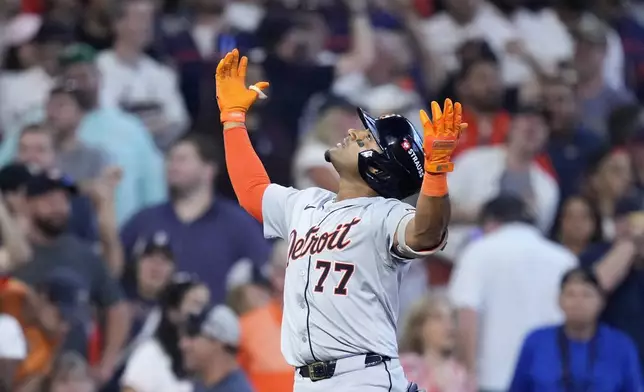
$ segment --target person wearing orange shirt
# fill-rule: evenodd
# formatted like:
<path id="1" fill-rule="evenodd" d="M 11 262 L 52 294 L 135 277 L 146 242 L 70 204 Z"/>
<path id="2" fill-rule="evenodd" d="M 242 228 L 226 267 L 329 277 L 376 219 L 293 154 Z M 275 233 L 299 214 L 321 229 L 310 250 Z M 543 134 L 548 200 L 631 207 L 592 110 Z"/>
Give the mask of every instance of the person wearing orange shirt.
<path id="1" fill-rule="evenodd" d="M 284 278 L 287 260 L 287 244 L 280 240 L 274 244 L 269 267 L 270 274 L 269 278 L 273 294 L 271 301 L 266 305 L 251 311 L 241 316 L 240 320 L 241 334 L 241 340 L 239 352 L 239 363 L 248 376 L 256 392 L 288 392 L 293 391 L 294 379 L 294 369 L 287 364 L 281 352 L 281 330 Z"/>
<path id="2" fill-rule="evenodd" d="M 18 369 L 14 383 L 15 391 L 24 392 L 39 391 L 49 372 L 67 332 L 70 324 L 83 319 L 79 311 L 81 301 L 87 297 L 83 291 L 81 283 L 72 271 L 60 270 L 54 272 L 47 280 L 36 286 L 34 291 L 19 281 L 11 280 L 4 286 L 0 299 L 0 311 L 16 318 L 22 326 L 28 349 L 27 356 Z"/>

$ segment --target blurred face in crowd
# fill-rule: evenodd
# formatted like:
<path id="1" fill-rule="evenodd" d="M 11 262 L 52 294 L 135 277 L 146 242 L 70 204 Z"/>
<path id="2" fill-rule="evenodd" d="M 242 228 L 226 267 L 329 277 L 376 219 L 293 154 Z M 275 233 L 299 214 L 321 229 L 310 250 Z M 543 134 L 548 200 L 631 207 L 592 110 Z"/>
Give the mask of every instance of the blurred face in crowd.
<path id="1" fill-rule="evenodd" d="M 370 131 L 366 130 L 360 130 L 350 129 L 347 136 L 333 147 L 327 151 L 325 157 L 334 167 L 341 177 L 348 179 L 353 179 L 363 181 L 358 171 L 358 156 L 360 152 L 368 150 L 373 150 L 378 152 L 382 152 Z"/>
<path id="2" fill-rule="evenodd" d="M 65 93 L 58 93 L 51 96 L 46 106 L 48 124 L 51 125 L 52 129 L 56 137 L 64 137 L 74 132 L 80 124 L 84 114 L 82 109 L 77 101 L 72 95 Z"/>
<path id="3" fill-rule="evenodd" d="M 570 130 L 577 125 L 578 115 L 577 99 L 572 86 L 562 83 L 549 83 L 544 86 L 543 91 L 543 99 L 546 110 L 549 116 L 550 128 L 553 133 Z"/>
<path id="4" fill-rule="evenodd" d="M 90 107 L 96 106 L 98 102 L 98 96 L 100 79 L 99 72 L 95 64 L 88 63 L 78 63 L 67 66 L 64 70 L 63 75 L 64 79 L 72 83 L 86 101 Z"/>
<path id="5" fill-rule="evenodd" d="M 212 366 L 212 362 L 221 357 L 225 353 L 224 345 L 218 341 L 201 335 L 191 336 L 183 335 L 180 340 L 180 346 L 183 356 L 184 365 L 187 370 L 200 374 L 203 370 Z"/>
<path id="6" fill-rule="evenodd" d="M 459 97 L 476 111 L 487 113 L 495 112 L 501 108 L 503 96 L 503 87 L 498 65 L 490 61 L 478 61 L 471 66 L 464 78 L 459 82 Z"/>
<path id="7" fill-rule="evenodd" d="M 149 45 L 153 38 L 154 5 L 151 1 L 143 0 L 138 0 L 129 3 L 125 7 L 123 17 L 116 23 L 116 30 L 118 39 L 128 43 L 131 46 L 139 50 L 143 50 Z"/>
<path id="8" fill-rule="evenodd" d="M 566 321 L 572 325 L 584 326 L 595 323 L 598 318 L 603 306 L 603 300 L 601 295 L 596 287 L 580 278 L 573 277 L 566 283 L 562 289 L 559 300 L 560 306 L 565 315 Z"/>
<path id="9" fill-rule="evenodd" d="M 63 377 L 55 378 L 52 382 L 50 392 L 93 392 L 97 390 L 94 382 L 90 376 L 84 373 L 80 374 L 73 373 Z"/>
<path id="10" fill-rule="evenodd" d="M 155 251 L 148 254 L 142 255 L 139 260 L 137 266 L 137 275 L 139 290 L 144 293 L 157 294 L 167 285 L 175 269 L 174 262 L 163 252 L 159 251 Z"/>
<path id="11" fill-rule="evenodd" d="M 454 349 L 454 337 L 455 329 L 453 313 L 451 308 L 446 301 L 437 301 L 430 308 L 422 329 L 422 337 L 425 348 L 431 348 L 443 354 L 448 354 Z"/>
<path id="12" fill-rule="evenodd" d="M 590 177 L 590 183 L 593 191 L 602 197 L 616 200 L 624 196 L 632 183 L 632 172 L 630 158 L 627 152 L 623 150 L 615 150 L 609 155 L 605 157 L 599 165 L 598 170 Z"/>
<path id="13" fill-rule="evenodd" d="M 604 44 L 592 43 L 585 40 L 578 39 L 575 44 L 574 63 L 575 68 L 581 81 L 583 81 L 600 76 L 603 71 L 603 65 L 606 54 L 606 45 Z"/>
<path id="14" fill-rule="evenodd" d="M 548 133 L 544 118 L 539 113 L 523 113 L 515 115 L 513 119 L 509 136 L 508 148 L 523 156 L 533 156 L 539 153 L 542 149 L 547 139 Z"/>
<path id="15" fill-rule="evenodd" d="M 356 129 L 362 126 L 360 121 L 354 110 L 350 110 L 338 107 L 329 109 L 319 118 L 317 123 L 315 126 L 315 131 L 319 140 L 329 146 L 335 146 L 339 140 L 342 140 L 346 135 L 346 129 Z"/>
<path id="16" fill-rule="evenodd" d="M 591 207 L 586 199 L 574 196 L 566 200 L 562 208 L 560 239 L 565 244 L 569 243 L 576 244 L 586 244 L 590 241 L 596 227 L 597 223 Z"/>
<path id="17" fill-rule="evenodd" d="M 396 82 L 399 77 L 406 75 L 413 64 L 414 59 L 412 50 L 405 35 L 400 33 L 384 30 L 376 31 L 376 41 L 378 44 L 376 47 L 376 57 L 378 61 L 374 62 L 366 71 L 367 76 L 372 85 L 377 86 Z"/>
<path id="18" fill-rule="evenodd" d="M 19 141 L 17 158 L 18 162 L 28 165 L 32 165 L 44 169 L 52 169 L 55 165 L 55 153 L 52 134 L 49 130 L 40 128 L 32 130 L 25 130 L 21 135 Z"/>
<path id="19" fill-rule="evenodd" d="M 42 234 L 50 238 L 55 238 L 62 234 L 66 229 L 69 220 L 70 210 L 69 196 L 65 190 L 61 189 L 56 189 L 41 195 L 28 197 L 28 207 L 33 223 L 39 230 Z"/>
<path id="20" fill-rule="evenodd" d="M 166 162 L 167 180 L 172 194 L 179 196 L 185 195 L 202 188 L 211 186 L 216 173 L 216 169 L 213 164 L 202 160 L 196 148 L 192 142 L 183 141 L 172 147 L 168 154 Z"/>

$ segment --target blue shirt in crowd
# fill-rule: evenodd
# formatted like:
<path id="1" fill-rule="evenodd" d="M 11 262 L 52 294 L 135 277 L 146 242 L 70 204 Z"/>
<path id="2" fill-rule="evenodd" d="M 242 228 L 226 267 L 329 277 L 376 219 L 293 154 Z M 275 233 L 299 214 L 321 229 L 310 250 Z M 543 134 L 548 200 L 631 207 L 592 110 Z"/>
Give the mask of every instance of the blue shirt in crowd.
<path id="1" fill-rule="evenodd" d="M 241 370 L 235 370 L 218 383 L 210 386 L 206 386 L 201 382 L 197 380 L 194 384 L 194 388 L 193 392 L 253 392 L 253 389 L 244 374 Z"/>
<path id="2" fill-rule="evenodd" d="M 573 391 L 566 391 L 562 381 L 563 367 L 559 338 L 561 326 L 552 326 L 539 329 L 528 335 L 524 342 L 516 367 L 512 383 L 509 392 L 583 392 L 587 391 L 616 392 L 643 392 L 642 377 L 636 347 L 628 336 L 617 330 L 601 324 L 594 339 L 584 342 L 565 339 L 568 346 L 569 370 Z M 588 364 L 592 349 L 595 357 L 591 372 Z"/>
<path id="3" fill-rule="evenodd" d="M 171 202 L 165 203 L 145 209 L 135 215 L 122 229 L 121 238 L 126 255 L 130 256 L 137 240 L 142 237 L 149 238 L 160 230 L 166 233 L 175 258 L 177 270 L 195 274 L 207 284 L 211 291 L 213 303 L 221 303 L 225 301 L 227 280 L 229 272 L 239 261 L 247 261 L 259 269 L 269 259 L 270 245 L 264 238 L 261 225 L 231 200 L 216 197 L 210 208 L 200 217 L 190 222 L 183 222 L 177 215 Z"/>

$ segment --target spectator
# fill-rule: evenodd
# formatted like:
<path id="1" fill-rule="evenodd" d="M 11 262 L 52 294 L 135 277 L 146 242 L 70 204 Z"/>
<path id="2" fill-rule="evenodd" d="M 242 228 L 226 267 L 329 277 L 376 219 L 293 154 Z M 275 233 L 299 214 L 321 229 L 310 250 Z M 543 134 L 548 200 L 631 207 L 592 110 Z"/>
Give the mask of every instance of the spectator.
<path id="1" fill-rule="evenodd" d="M 573 85 L 565 81 L 564 77 L 558 77 L 545 80 L 542 84 L 543 92 L 543 101 L 550 131 L 547 147 L 547 154 L 556 173 L 559 185 L 562 201 L 580 191 L 581 183 L 585 172 L 595 154 L 603 147 L 604 140 L 595 133 L 581 126 L 580 108 L 576 98 Z"/>
<path id="2" fill-rule="evenodd" d="M 322 104 L 317 113 L 317 121 L 313 124 L 312 128 L 301 140 L 294 159 L 293 170 L 294 185 L 298 189 L 305 189 L 311 187 L 318 187 L 335 192 L 337 191 L 339 178 L 333 166 L 324 159 L 325 152 L 346 136 L 349 129 L 358 129 L 362 127 L 356 114 L 355 107 L 341 98 L 332 96 L 326 98 L 326 102 Z"/>
<path id="3" fill-rule="evenodd" d="M 242 315 L 239 322 L 241 330 L 241 335 L 239 345 L 239 364 L 248 376 L 256 392 L 270 392 L 275 391 L 288 392 L 293 390 L 294 371 L 293 367 L 287 364 L 281 352 L 280 343 L 283 301 L 283 295 L 288 246 L 284 241 L 274 242 L 269 269 L 269 278 L 272 291 L 272 300 L 268 304 Z M 256 328 L 259 324 L 263 328 Z"/>
<path id="4" fill-rule="evenodd" d="M 0 391 L 4 391 L 8 392 L 14 390 L 14 381 L 18 370 L 21 364 L 27 356 L 27 346 L 21 325 L 12 315 L 0 312 L 0 370 Z M 0 293 L 0 299 L 2 298 Z"/>
<path id="5" fill-rule="evenodd" d="M 635 186 L 640 199 L 644 200 L 644 124 L 642 124 L 640 129 L 630 138 L 628 145 L 629 154 L 633 163 L 633 174 Z"/>
<path id="6" fill-rule="evenodd" d="M 642 247 L 644 235 L 644 225 L 642 221 L 642 213 L 643 207 L 641 201 L 627 198 L 619 202 L 615 211 L 615 236 L 613 240 L 595 245 L 580 256 L 580 265 L 593 268 L 603 290 L 607 294 L 607 304 L 602 316 L 602 321 L 624 332 L 632 338 L 638 349 L 640 356 L 640 364 L 644 363 L 644 330 L 640 327 L 644 321 L 644 304 L 641 300 L 640 288 L 644 281 L 644 275 L 642 271 L 642 262 L 644 254 Z M 644 374 L 644 366 L 641 373 Z"/>
<path id="7" fill-rule="evenodd" d="M 167 175 L 172 201 L 145 209 L 136 214 L 122 229 L 121 236 L 126 253 L 130 255 L 137 239 L 161 230 L 167 233 L 176 258 L 176 266 L 180 270 L 196 274 L 204 279 L 204 283 L 210 288 L 214 300 L 224 301 L 227 275 L 239 261 L 251 260 L 254 265 L 260 266 L 268 259 L 269 245 L 263 238 L 261 227 L 236 205 L 229 201 L 218 197 L 213 189 L 213 182 L 218 171 L 219 154 L 208 137 L 200 134 L 190 134 L 179 140 L 170 150 L 167 159 Z"/>
<path id="8" fill-rule="evenodd" d="M 144 54 L 144 50 L 151 42 L 153 30 L 154 5 L 151 0 L 128 0 L 115 4 L 113 18 L 115 29 L 115 40 L 112 49 L 104 51 L 98 56 L 97 63 L 103 79 L 103 98 L 108 106 L 119 106 L 128 111 L 139 116 L 151 133 L 158 147 L 164 151 L 188 128 L 188 116 L 178 89 L 176 75 L 167 67 Z"/>
<path id="9" fill-rule="evenodd" d="M 543 147 L 547 139 L 547 130 L 544 118 L 541 113 L 532 109 L 528 109 L 514 117 L 506 146 L 489 146 L 472 149 L 461 154 L 455 161 L 455 170 L 448 178 L 453 209 L 450 231 L 452 245 L 448 245 L 447 251 L 455 252 L 454 246 L 459 247 L 466 241 L 472 230 L 483 204 L 500 193 L 511 193 L 522 198 L 534 212 L 536 226 L 544 232 L 549 232 L 555 217 L 559 202 L 558 186 L 552 176 L 536 163 L 535 159 Z"/>
<path id="10" fill-rule="evenodd" d="M 195 373 L 194 392 L 253 392 L 252 388 L 238 364 L 235 357 L 238 351 L 240 336 L 239 322 L 233 311 L 222 305 L 218 305 L 191 317 L 187 324 L 185 334 L 181 339 L 181 347 L 186 363 L 187 368 Z"/>
<path id="11" fill-rule="evenodd" d="M 553 230 L 554 234 L 554 239 L 573 253 L 578 256 L 582 254 L 590 247 L 603 241 L 603 235 L 601 223 L 601 217 L 599 213 L 595 208 L 591 201 L 581 196 L 572 196 L 564 201 Z"/>
<path id="12" fill-rule="evenodd" d="M 461 136 L 458 146 L 454 153 L 458 154 L 476 146 L 497 145 L 505 143 L 509 131 L 511 119 L 510 115 L 502 109 L 504 92 L 500 76 L 500 70 L 496 59 L 491 56 L 482 56 L 462 65 L 457 81 L 457 95 L 464 108 L 463 121 L 467 123 L 468 127 Z"/>
<path id="13" fill-rule="evenodd" d="M 630 158 L 626 150 L 619 148 L 604 148 L 596 153 L 592 158 L 591 163 L 587 171 L 587 182 L 585 188 L 585 193 L 599 212 L 602 220 L 602 229 L 606 238 L 610 240 L 615 237 L 615 228 L 614 217 L 616 208 L 619 201 L 628 196 L 633 184 Z"/>
<path id="14" fill-rule="evenodd" d="M 608 28 L 606 36 L 607 40 L 606 55 L 603 66 L 603 73 L 605 82 L 610 86 L 616 89 L 624 88 L 625 82 L 625 77 L 624 73 L 625 67 L 625 58 L 624 49 L 620 37 L 614 29 Z M 565 24 L 569 31 L 574 31 L 582 20 L 593 12 L 596 5 L 582 0 L 559 0 L 554 3 L 553 9 L 557 14 L 560 20 Z"/>
<path id="15" fill-rule="evenodd" d="M 27 216 L 24 189 L 28 181 L 32 176 L 32 171 L 43 170 L 57 170 L 52 135 L 41 125 L 35 125 L 24 128 L 19 138 L 19 150 L 16 163 L 10 163 L 1 170 L 0 188 L 12 199 L 13 213 L 20 219 Z M 71 206 L 71 213 L 67 231 L 87 241 L 94 242 L 98 240 L 96 216 L 92 208 L 91 201 L 86 195 L 73 195 L 70 200 Z"/>
<path id="16" fill-rule="evenodd" d="M 629 91 L 612 87 L 604 80 L 604 63 L 607 51 L 607 37 L 609 31 L 607 26 L 593 15 L 585 15 L 573 31 L 575 39 L 575 47 L 574 66 L 577 73 L 577 96 L 580 101 L 582 125 L 587 129 L 592 131 L 603 137 L 607 137 L 607 123 L 609 115 L 613 109 L 632 102 L 634 98 Z"/>
<path id="17" fill-rule="evenodd" d="M 29 237 L 34 253 L 31 262 L 15 270 L 14 276 L 30 285 L 36 285 L 46 279 L 54 265 L 57 268 L 67 268 L 80 275 L 90 296 L 90 304 L 98 307 L 104 319 L 104 348 L 96 371 L 99 382 L 105 382 L 111 377 L 121 350 L 129 334 L 130 317 L 119 286 L 109 272 L 107 266 L 90 245 L 64 231 L 69 220 L 70 210 L 69 196 L 77 189 L 65 179 L 50 172 L 41 172 L 30 179 L 26 186 L 26 193 L 28 208 L 30 215 L 30 228 Z M 72 325 L 72 332 L 66 342 L 64 348 L 79 352 L 83 355 L 89 355 L 89 345 L 88 327 L 83 325 Z"/>
<path id="18" fill-rule="evenodd" d="M 42 20 L 40 16 L 33 14 L 22 14 L 13 18 L 5 28 L 3 41 L 9 46 L 4 60 L 3 74 L 0 78 L 0 101 L 2 105 L 0 112 L 0 129 L 5 135 L 16 131 L 31 111 L 44 107 L 49 95 L 50 90 L 54 85 L 54 75 L 47 74 L 39 58 L 39 48 L 35 40 L 36 36 L 42 25 Z"/>
<path id="19" fill-rule="evenodd" d="M 55 363 L 51 374 L 49 378 L 47 392 L 93 392 L 97 391 L 95 383 L 92 378 L 89 366 L 83 358 L 74 352 L 68 352 L 62 354 Z"/>
<path id="20" fill-rule="evenodd" d="M 372 65 L 375 59 L 375 39 L 367 11 L 367 2 L 363 0 L 342 0 L 350 10 L 350 21 L 352 50 L 336 59 L 332 65 L 316 65 L 320 48 L 314 45 L 324 41 L 314 27 L 301 21 L 297 15 L 280 16 L 269 13 L 265 18 L 257 31 L 259 42 L 266 53 L 266 57 L 262 64 L 266 79 L 271 83 L 272 94 L 275 98 L 267 102 L 266 113 L 269 118 L 265 118 L 264 122 L 279 124 L 278 128 L 290 134 L 292 140 L 298 128 L 298 121 L 307 102 L 316 93 L 329 91 L 337 77 L 355 74 L 359 75 Z"/>
<path id="21" fill-rule="evenodd" d="M 78 90 L 61 87 L 56 87 L 51 93 L 47 108 L 47 120 L 50 127 L 47 131 L 51 132 L 53 143 L 57 150 L 55 156 L 57 161 L 55 166 L 78 182 L 87 182 L 99 176 L 108 165 L 110 159 L 104 150 L 89 146 L 78 139 L 78 129 L 86 112 L 83 99 Z"/>
<path id="22" fill-rule="evenodd" d="M 58 352 L 68 337 L 69 330 L 76 325 L 88 323 L 90 315 L 86 302 L 87 296 L 86 288 L 79 275 L 67 268 L 55 268 L 46 279 L 42 281 L 33 289 L 16 281 L 11 282 L 2 294 L 2 306 L 5 311 L 14 315 L 20 322 L 26 338 L 28 347 L 28 353 L 16 374 L 14 391 L 18 392 L 37 391 L 42 390 Z"/>
<path id="23" fill-rule="evenodd" d="M 400 347 L 401 357 L 401 363 L 407 376 L 427 391 L 444 392 L 469 392 L 475 390 L 468 379 L 468 375 L 464 367 L 453 358 L 455 345 L 454 337 L 455 329 L 453 321 L 453 310 L 445 299 L 434 296 L 426 296 L 415 304 L 407 318 Z"/>
<path id="24" fill-rule="evenodd" d="M 187 375 L 184 357 L 179 348 L 180 329 L 192 314 L 199 314 L 207 305 L 211 296 L 208 289 L 194 277 L 181 274 L 175 276 L 162 295 L 160 301 L 160 307 L 161 317 L 153 338 L 146 340 L 136 348 L 127 362 L 121 383 L 123 392 L 192 392 L 191 384 L 187 381 Z"/>
<path id="25" fill-rule="evenodd" d="M 536 391 L 543 392 L 565 390 L 639 391 L 643 388 L 636 348 L 631 339 L 621 332 L 598 322 L 598 319 L 604 303 L 603 292 L 594 274 L 588 270 L 581 268 L 575 268 L 564 275 L 561 282 L 560 306 L 566 316 L 563 325 L 547 326 L 531 332 L 524 341 L 509 392 L 527 392 Z"/>
<path id="26" fill-rule="evenodd" d="M 113 30 L 110 20 L 109 3 L 103 0 L 89 0 L 86 3 L 82 12 L 82 16 L 78 22 L 75 33 L 77 40 L 88 45 L 97 50 L 105 50 L 112 46 L 114 37 Z"/>
<path id="27" fill-rule="evenodd" d="M 514 366 L 519 353 L 521 342 L 529 331 L 539 326 L 560 321 L 562 317 L 556 303 L 558 283 L 565 272 L 576 265 L 576 257 L 563 247 L 548 240 L 533 225 L 534 221 L 525 202 L 515 196 L 499 196 L 486 204 L 482 210 L 481 221 L 485 236 L 469 245 L 458 260 L 449 287 L 449 294 L 458 311 L 458 341 L 463 358 L 471 377 L 477 378 L 479 390 L 494 391 L 505 391 L 509 387 Z"/>
<path id="28" fill-rule="evenodd" d="M 152 137 L 140 121 L 136 117 L 126 113 L 118 108 L 101 105 L 99 101 L 100 75 L 95 62 L 96 52 L 86 45 L 77 44 L 66 47 L 60 56 L 60 60 L 66 85 L 74 86 L 83 100 L 83 104 L 87 111 L 78 127 L 77 136 L 81 142 L 91 147 L 99 148 L 108 153 L 112 164 L 117 166 L 122 170 L 123 176 L 116 192 L 117 221 L 120 225 L 140 208 L 165 200 L 166 196 L 166 186 L 162 168 L 162 158 L 153 141 Z M 17 133 L 13 133 L 3 140 L 0 150 L 0 162 L 6 162 L 13 159 L 20 147 Z M 42 120 L 42 114 L 34 114 L 33 121 Z"/>

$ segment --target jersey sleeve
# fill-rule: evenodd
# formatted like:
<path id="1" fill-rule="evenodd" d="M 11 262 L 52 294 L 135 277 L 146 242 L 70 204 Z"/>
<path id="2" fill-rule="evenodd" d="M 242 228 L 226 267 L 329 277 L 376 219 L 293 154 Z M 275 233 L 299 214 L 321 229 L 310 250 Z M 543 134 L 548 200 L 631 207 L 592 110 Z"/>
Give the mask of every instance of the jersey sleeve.
<path id="1" fill-rule="evenodd" d="M 264 234 L 265 238 L 280 238 L 286 240 L 288 236 L 288 223 L 292 214 L 296 203 L 296 199 L 299 191 L 291 187 L 285 187 L 275 184 L 270 184 L 266 189 L 263 195 L 262 202 L 262 211 Z"/>
<path id="2" fill-rule="evenodd" d="M 382 258 L 389 263 L 396 261 L 402 261 L 409 260 L 402 257 L 395 253 L 394 247 L 394 243 L 396 232 L 401 224 L 406 225 L 413 217 L 415 213 L 415 208 L 408 204 L 392 199 L 388 199 L 381 203 L 377 203 L 372 206 L 373 210 L 371 218 L 372 223 L 376 230 L 374 237 L 376 242 L 376 246 L 380 251 Z"/>

